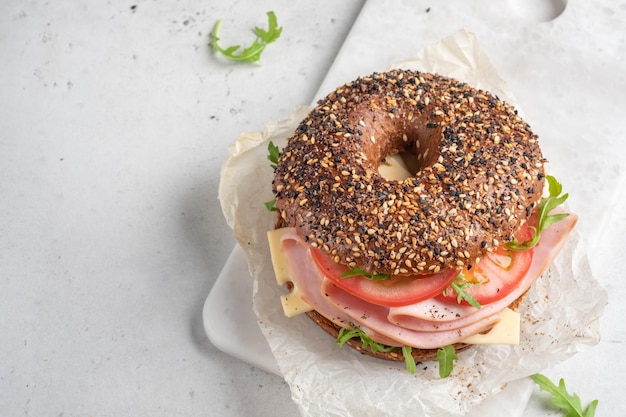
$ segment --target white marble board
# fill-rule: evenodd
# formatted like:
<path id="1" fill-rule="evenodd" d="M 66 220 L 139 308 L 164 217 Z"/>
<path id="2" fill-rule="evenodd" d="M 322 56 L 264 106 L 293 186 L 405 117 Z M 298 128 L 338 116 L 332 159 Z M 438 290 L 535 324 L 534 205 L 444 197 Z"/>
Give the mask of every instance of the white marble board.
<path id="1" fill-rule="evenodd" d="M 587 244 L 591 263 L 600 282 L 605 284 L 618 267 L 611 261 L 620 241 L 617 231 L 626 232 L 626 218 L 613 208 L 626 204 L 626 195 L 621 191 L 626 183 L 626 164 L 618 152 L 626 143 L 626 125 L 622 119 L 625 107 L 622 101 L 626 90 L 626 41 L 626 3 L 543 0 L 522 2 L 450 1 L 440 2 L 397 0 L 369 0 L 365 5 L 318 92 L 318 99 L 342 83 L 371 72 L 384 70 L 393 64 L 409 58 L 422 48 L 461 29 L 468 29 L 478 37 L 481 46 L 515 95 L 523 115 L 540 137 L 545 156 L 549 159 L 549 167 L 570 193 L 570 208 L 581 215 L 580 230 Z M 241 288 L 236 303 L 248 303 L 251 292 L 241 249 L 235 248 L 207 300 L 204 312 L 205 326 L 211 340 L 220 348 L 269 372 L 277 373 L 276 365 L 255 321 L 252 311 L 234 314 L 224 303 L 226 292 L 220 282 L 228 280 Z M 597 348 L 603 354 L 592 356 L 598 360 L 590 369 L 605 368 L 618 348 L 614 344 L 624 342 L 626 333 L 609 306 L 604 324 L 609 342 Z M 522 413 L 530 392 L 526 384 L 526 393 L 520 400 Z M 524 415 L 535 415 L 539 407 L 531 405 Z M 624 295 L 626 286 L 620 285 L 611 292 Z M 625 373 L 624 365 L 618 365 L 612 372 Z M 228 318 L 220 324 L 210 318 L 218 316 Z M 562 369 L 569 371 L 567 364 Z"/>

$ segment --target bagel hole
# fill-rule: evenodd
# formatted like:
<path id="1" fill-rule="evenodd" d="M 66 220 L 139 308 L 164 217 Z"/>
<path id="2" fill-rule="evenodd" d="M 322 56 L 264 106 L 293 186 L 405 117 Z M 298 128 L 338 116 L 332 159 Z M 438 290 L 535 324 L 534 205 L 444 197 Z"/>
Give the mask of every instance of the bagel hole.
<path id="1" fill-rule="evenodd" d="M 420 169 L 416 155 L 414 153 L 402 151 L 398 153 L 387 155 L 378 167 L 378 171 L 381 176 L 387 180 L 396 180 L 401 181 L 407 178 L 414 177 L 419 170 Z"/>
<path id="2" fill-rule="evenodd" d="M 420 169 L 421 169 L 418 162 L 417 158 L 415 154 L 410 152 L 401 152 L 399 155 L 413 177 Z"/>
<path id="3" fill-rule="evenodd" d="M 417 126 L 402 131 L 402 136 L 395 140 L 390 141 L 391 146 L 382 149 L 383 156 L 386 153 L 385 157 L 381 159 L 378 169 L 379 174 L 387 180 L 397 180 L 402 181 L 407 178 L 416 177 L 419 172 L 424 168 L 433 165 L 437 161 L 439 152 L 437 151 L 439 139 L 442 135 L 441 129 L 423 128 Z"/>

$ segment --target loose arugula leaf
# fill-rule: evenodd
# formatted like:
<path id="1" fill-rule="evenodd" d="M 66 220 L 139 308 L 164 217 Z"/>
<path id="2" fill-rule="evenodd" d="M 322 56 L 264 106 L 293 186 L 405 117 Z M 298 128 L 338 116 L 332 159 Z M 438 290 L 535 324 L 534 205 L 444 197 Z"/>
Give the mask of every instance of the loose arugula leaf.
<path id="1" fill-rule="evenodd" d="M 271 11 L 267 13 L 268 17 L 268 30 L 266 31 L 259 27 L 255 27 L 254 32 L 257 36 L 259 38 L 266 44 L 272 43 L 279 38 L 282 32 L 282 27 L 278 27 L 277 23 L 277 19 L 274 12 Z"/>
<path id="2" fill-rule="evenodd" d="M 565 411 L 565 417 L 594 417 L 596 408 L 599 400 L 592 401 L 584 411 L 582 407 L 581 401 L 577 394 L 569 394 L 566 388 L 564 380 L 560 379 L 558 387 L 548 378 L 541 374 L 535 374 L 530 377 L 542 390 L 547 392 L 552 395 L 552 403 L 556 406 Z"/>
<path id="3" fill-rule="evenodd" d="M 280 153 L 278 146 L 274 145 L 272 141 L 270 141 L 268 145 L 268 154 L 267 158 L 271 163 L 272 161 L 271 168 L 276 169 Z"/>
<path id="4" fill-rule="evenodd" d="M 221 19 L 217 20 L 212 32 L 212 44 L 215 50 L 219 52 L 231 61 L 235 61 L 254 62 L 259 60 L 262 52 L 268 44 L 273 42 L 280 37 L 282 31 L 282 27 L 278 27 L 277 23 L 277 19 L 273 11 L 267 12 L 268 18 L 268 31 L 258 27 L 253 28 L 256 38 L 250 47 L 245 48 L 238 54 L 234 53 L 240 49 L 240 45 L 236 45 L 225 48 L 220 47 L 218 43 L 219 39 L 218 34 L 222 21 Z"/>
<path id="5" fill-rule="evenodd" d="M 549 196 L 541 199 L 538 208 L 538 227 L 531 227 L 534 233 L 533 238 L 521 243 L 515 238 L 513 242 L 505 244 L 510 250 L 526 250 L 534 247 L 539 242 L 542 231 L 551 225 L 567 217 L 570 213 L 561 213 L 552 215 L 548 214 L 555 208 L 565 202 L 568 197 L 567 193 L 562 195 L 562 185 L 552 176 L 547 175 L 546 178 L 548 185 Z"/>
<path id="6" fill-rule="evenodd" d="M 464 300 L 474 307 L 479 309 L 482 307 L 475 298 L 465 290 L 465 289 L 474 284 L 469 282 L 465 280 L 465 277 L 461 274 L 459 274 L 454 282 L 452 282 L 450 286 L 457 294 L 457 303 L 460 304 L 462 300 Z M 447 295 L 448 287 L 444 291 L 444 295 Z"/>
<path id="7" fill-rule="evenodd" d="M 276 199 L 273 199 L 272 200 L 265 202 L 264 205 L 268 211 L 277 211 L 277 209 L 275 206 Z"/>
<path id="8" fill-rule="evenodd" d="M 454 367 L 454 361 L 459 359 L 457 355 L 456 355 L 454 346 L 450 345 L 437 349 L 437 360 L 439 364 L 439 374 L 440 378 L 447 378 L 451 374 Z"/>
<path id="9" fill-rule="evenodd" d="M 343 278 L 355 276 L 362 276 L 365 278 L 372 280 L 387 280 L 391 279 L 391 275 L 382 273 L 380 274 L 373 274 L 366 271 L 357 267 L 355 267 L 350 269 L 341 275 L 340 274 L 340 278 Z"/>

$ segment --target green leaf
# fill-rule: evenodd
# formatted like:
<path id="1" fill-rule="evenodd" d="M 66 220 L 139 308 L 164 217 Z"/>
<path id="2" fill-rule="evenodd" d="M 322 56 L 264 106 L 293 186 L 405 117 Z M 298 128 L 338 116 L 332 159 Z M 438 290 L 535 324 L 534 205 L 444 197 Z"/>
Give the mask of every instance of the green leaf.
<path id="1" fill-rule="evenodd" d="M 364 331 L 359 328 L 355 328 L 349 329 L 345 328 L 341 328 L 339 334 L 336 339 L 336 343 L 341 347 L 349 340 L 356 337 L 360 338 L 362 345 L 365 348 L 369 347 L 373 353 L 380 352 L 389 352 L 397 349 L 397 347 L 388 346 L 377 342 L 371 339 Z"/>
<path id="2" fill-rule="evenodd" d="M 447 378 L 452 373 L 454 366 L 454 361 L 458 360 L 458 356 L 456 355 L 454 346 L 448 345 L 437 350 L 437 360 L 439 364 L 439 374 L 440 378 Z"/>
<path id="3" fill-rule="evenodd" d="M 568 213 L 562 213 L 551 215 L 549 214 L 552 210 L 565 202 L 568 197 L 568 193 L 561 195 L 562 189 L 562 185 L 552 176 L 547 175 L 546 178 L 548 185 L 549 196 L 541 199 L 538 208 L 538 227 L 531 227 L 534 234 L 532 238 L 524 242 L 519 242 L 516 237 L 513 242 L 505 244 L 510 250 L 525 250 L 533 248 L 539 242 L 542 231 L 557 222 L 563 219 L 569 215 Z"/>
<path id="4" fill-rule="evenodd" d="M 280 156 L 280 152 L 278 146 L 274 145 L 272 141 L 270 141 L 268 145 L 268 154 L 267 159 L 272 163 L 271 167 L 275 170 Z"/>
<path id="5" fill-rule="evenodd" d="M 412 355 L 412 347 L 408 346 L 403 346 L 402 349 L 403 356 L 405 360 L 407 370 L 413 375 L 415 374 L 416 370 L 416 365 L 414 357 Z"/>
<path id="6" fill-rule="evenodd" d="M 359 337 L 362 332 L 359 328 L 354 328 L 350 329 L 346 328 L 341 328 L 337 337 L 335 340 L 339 347 L 343 347 L 344 344 L 349 340 L 355 337 Z"/>
<path id="7" fill-rule="evenodd" d="M 265 45 L 273 42 L 280 37 L 282 31 L 282 27 L 278 27 L 277 23 L 277 19 L 274 13 L 270 11 L 266 14 L 268 14 L 268 32 L 259 27 L 255 27 L 254 32 L 257 36 L 259 38 L 264 41 Z"/>
<path id="8" fill-rule="evenodd" d="M 465 277 L 461 274 L 459 274 L 454 282 L 452 282 L 450 286 L 457 294 L 457 303 L 460 304 L 462 300 L 464 300 L 474 307 L 479 309 L 482 307 L 475 298 L 465 290 L 472 285 L 476 285 L 465 280 Z M 444 296 L 448 290 L 447 287 L 444 291 Z"/>
<path id="9" fill-rule="evenodd" d="M 594 417 L 596 408 L 599 400 L 592 401 L 584 411 L 580 399 L 576 393 L 571 394 L 567 391 L 564 380 L 560 379 L 558 387 L 548 378 L 541 374 L 535 374 L 530 377 L 539 387 L 539 388 L 552 395 L 551 400 L 553 404 L 564 411 L 566 417 Z"/>
<path id="10" fill-rule="evenodd" d="M 597 407 L 599 401 L 597 400 L 598 399 L 594 400 L 590 403 L 585 411 L 584 417 L 594 417 L 595 415 L 595 411 Z"/>
<path id="11" fill-rule="evenodd" d="M 268 145 L 268 154 L 267 158 L 272 163 L 271 165 L 272 169 L 276 169 L 278 161 L 280 154 L 279 148 L 270 141 Z M 274 199 L 264 203 L 267 210 L 272 211 L 277 211 L 277 208 L 275 206 L 276 200 Z"/>
<path id="12" fill-rule="evenodd" d="M 394 346 L 389 346 L 373 341 L 364 331 L 359 328 L 351 328 L 353 329 L 341 328 L 335 342 L 341 347 L 349 340 L 356 337 L 360 338 L 362 346 L 365 348 L 369 348 L 373 353 L 380 352 L 387 352 L 400 350 L 399 348 Z M 412 348 L 409 346 L 403 346 L 401 349 L 405 360 L 406 368 L 411 374 L 415 374 L 416 370 L 416 363 L 412 355 Z"/>
<path id="13" fill-rule="evenodd" d="M 264 207 L 265 206 L 267 210 L 272 211 L 277 211 L 277 209 L 275 206 L 275 204 L 276 200 L 274 199 L 264 203 Z"/>
<path id="14" fill-rule="evenodd" d="M 354 267 L 340 275 L 340 278 L 344 278 L 356 276 L 362 276 L 367 279 L 374 280 L 387 280 L 391 279 L 391 275 L 382 273 L 380 274 L 373 274 L 366 271 L 358 267 Z"/>
<path id="15" fill-rule="evenodd" d="M 247 62 L 254 62 L 259 60 L 262 52 L 268 44 L 273 42 L 280 37 L 282 31 L 282 27 L 278 27 L 277 23 L 277 19 L 273 11 L 267 12 L 268 18 L 268 31 L 256 26 L 253 31 L 256 36 L 255 40 L 249 47 L 245 48 L 238 54 L 235 53 L 241 48 L 239 44 L 225 48 L 219 46 L 219 38 L 218 34 L 222 21 L 221 19 L 217 20 L 212 31 L 212 45 L 215 50 L 219 52 L 228 59 L 232 61 Z"/>

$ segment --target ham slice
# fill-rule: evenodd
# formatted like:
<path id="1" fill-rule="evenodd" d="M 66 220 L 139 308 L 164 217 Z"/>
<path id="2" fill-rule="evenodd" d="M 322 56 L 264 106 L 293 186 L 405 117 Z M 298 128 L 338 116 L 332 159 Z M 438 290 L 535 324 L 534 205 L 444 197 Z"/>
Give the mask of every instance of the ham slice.
<path id="1" fill-rule="evenodd" d="M 281 248 L 285 251 L 289 269 L 291 273 L 293 283 L 300 291 L 303 295 L 303 299 L 315 309 L 319 313 L 335 324 L 341 327 L 354 327 L 353 322 L 350 316 L 330 302 L 321 291 L 322 283 L 325 278 L 321 271 L 317 267 L 311 257 L 308 244 L 306 244 L 302 238 L 296 234 L 295 229 L 291 228 L 281 239 Z M 362 323 L 358 326 L 375 341 L 391 346 L 397 346 L 397 342 L 380 334 L 374 329 L 370 328 L 367 324 Z"/>
<path id="2" fill-rule="evenodd" d="M 362 300 L 346 292 L 329 281 L 317 267 L 311 257 L 308 245 L 292 229 L 281 238 L 281 247 L 286 251 L 293 282 L 301 291 L 306 301 L 321 314 L 341 327 L 349 327 L 358 326 L 374 340 L 392 346 L 405 345 L 423 349 L 436 348 L 458 342 L 471 335 L 479 333 L 493 326 L 499 319 L 498 313 L 527 291 L 535 280 L 544 272 L 563 246 L 567 236 L 577 221 L 577 217 L 572 214 L 542 232 L 541 240 L 536 247 L 532 262 L 528 272 L 514 291 L 502 299 L 479 309 L 469 306 L 449 304 L 433 299 L 407 306 L 391 308 L 372 304 Z"/>
<path id="3" fill-rule="evenodd" d="M 571 215 L 542 233 L 540 241 L 534 249 L 535 253 L 529 269 L 517 288 L 503 298 L 487 305 L 483 305 L 480 309 L 465 305 L 454 305 L 435 299 L 431 299 L 408 306 L 391 308 L 388 317 L 389 321 L 399 326 L 420 331 L 435 331 L 459 329 L 492 315 L 497 314 L 525 293 L 539 276 L 545 271 L 554 258 L 560 251 L 567 235 L 577 221 L 576 215 Z"/>
<path id="4" fill-rule="evenodd" d="M 455 343 L 470 335 L 478 333 L 485 329 L 492 327 L 499 319 L 498 314 L 489 316 L 456 330 L 440 331 L 417 331 L 396 325 L 388 320 L 389 308 L 366 302 L 344 291 L 326 279 L 323 286 L 329 300 L 340 310 L 351 317 L 353 322 L 358 323 L 359 326 L 366 326 L 395 341 L 394 345 L 405 345 L 425 349 L 433 349 Z"/>

